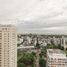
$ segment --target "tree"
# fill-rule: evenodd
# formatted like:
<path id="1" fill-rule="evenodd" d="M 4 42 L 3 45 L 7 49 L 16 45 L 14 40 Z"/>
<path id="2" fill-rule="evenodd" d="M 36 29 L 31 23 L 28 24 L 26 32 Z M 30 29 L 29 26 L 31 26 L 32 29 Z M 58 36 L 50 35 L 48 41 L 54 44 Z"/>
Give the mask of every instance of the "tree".
<path id="1" fill-rule="evenodd" d="M 36 56 L 36 53 L 34 52 L 31 53 L 35 56 Z"/>
<path id="2" fill-rule="evenodd" d="M 22 54 L 20 57 L 19 55 L 18 64 L 19 66 L 17 67 L 24 65 L 22 64 L 27 65 L 33 65 L 34 64 L 35 56 L 31 53 L 26 53 Z"/>
<path id="3" fill-rule="evenodd" d="M 18 63 L 18 67 L 26 67 L 24 63 Z"/>
<path id="4" fill-rule="evenodd" d="M 44 59 L 40 58 L 39 62 L 40 66 L 41 67 L 46 67 L 46 61 Z"/>
<path id="5" fill-rule="evenodd" d="M 61 50 L 64 50 L 64 47 L 61 47 Z"/>

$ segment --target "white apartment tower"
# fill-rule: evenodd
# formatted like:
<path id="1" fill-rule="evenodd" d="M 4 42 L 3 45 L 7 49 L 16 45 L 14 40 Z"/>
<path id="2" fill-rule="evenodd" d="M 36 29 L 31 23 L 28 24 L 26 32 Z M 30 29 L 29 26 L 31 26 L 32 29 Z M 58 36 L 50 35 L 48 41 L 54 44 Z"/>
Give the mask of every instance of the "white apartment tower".
<path id="1" fill-rule="evenodd" d="M 66 49 L 67 47 L 67 38 L 63 36 L 62 35 L 61 42 L 61 46 L 65 47 L 63 48 Z"/>
<path id="2" fill-rule="evenodd" d="M 47 62 L 46 67 L 67 67 L 67 59 L 66 54 L 62 51 L 58 49 L 47 49 Z"/>
<path id="3" fill-rule="evenodd" d="M 16 30 L 15 26 L 11 25 L 0 25 L 0 67 L 17 67 L 17 39 Z"/>

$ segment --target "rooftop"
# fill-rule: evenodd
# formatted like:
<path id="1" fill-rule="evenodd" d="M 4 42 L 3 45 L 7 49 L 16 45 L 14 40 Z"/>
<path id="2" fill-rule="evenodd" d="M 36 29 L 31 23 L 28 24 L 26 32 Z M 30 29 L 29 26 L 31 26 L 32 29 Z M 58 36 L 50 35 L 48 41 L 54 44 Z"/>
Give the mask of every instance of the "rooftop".
<path id="1" fill-rule="evenodd" d="M 0 24 L 0 27 L 12 27 L 15 26 L 10 24 L 8 25 L 4 24 L 6 25 Z"/>
<path id="2" fill-rule="evenodd" d="M 20 45 L 22 46 L 17 47 L 17 49 L 34 49 L 36 47 L 32 46 L 26 46 Z"/>
<path id="3" fill-rule="evenodd" d="M 47 49 L 47 53 L 50 58 L 67 58 L 66 55 L 62 50 L 58 49 Z"/>

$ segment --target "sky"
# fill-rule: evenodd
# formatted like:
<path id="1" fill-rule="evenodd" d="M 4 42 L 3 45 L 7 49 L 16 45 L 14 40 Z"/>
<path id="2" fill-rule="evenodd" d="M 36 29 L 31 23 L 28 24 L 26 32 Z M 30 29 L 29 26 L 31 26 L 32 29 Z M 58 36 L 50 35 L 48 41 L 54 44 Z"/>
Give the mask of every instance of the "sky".
<path id="1" fill-rule="evenodd" d="M 59 34 L 57 33 L 62 34 L 67 34 L 67 0 L 0 0 L 0 24 L 13 24 L 17 26 L 17 28 L 18 32 L 25 33 L 52 33 L 57 34 L 55 33 Z"/>

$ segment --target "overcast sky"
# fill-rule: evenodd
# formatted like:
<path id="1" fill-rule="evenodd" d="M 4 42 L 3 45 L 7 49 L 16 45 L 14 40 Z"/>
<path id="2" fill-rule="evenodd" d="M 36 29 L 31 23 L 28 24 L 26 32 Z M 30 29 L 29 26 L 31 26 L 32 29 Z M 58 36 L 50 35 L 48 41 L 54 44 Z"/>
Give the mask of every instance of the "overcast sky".
<path id="1" fill-rule="evenodd" d="M 0 23 L 3 24 L 9 24 L 7 23 L 15 24 L 17 27 L 19 32 L 26 32 L 41 33 L 65 33 L 66 35 L 67 31 L 67 0 L 0 0 Z"/>

